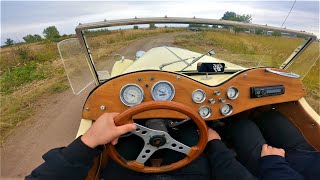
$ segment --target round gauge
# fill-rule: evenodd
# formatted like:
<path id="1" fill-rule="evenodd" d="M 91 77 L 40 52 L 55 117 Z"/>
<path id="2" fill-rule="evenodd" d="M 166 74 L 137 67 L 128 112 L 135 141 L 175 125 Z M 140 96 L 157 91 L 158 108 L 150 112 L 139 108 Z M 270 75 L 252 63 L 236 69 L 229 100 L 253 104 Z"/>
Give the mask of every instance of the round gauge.
<path id="1" fill-rule="evenodd" d="M 227 116 L 231 114 L 233 110 L 233 107 L 229 104 L 223 104 L 220 108 L 220 110 L 222 114 L 222 115 Z"/>
<path id="2" fill-rule="evenodd" d="M 211 116 L 211 108 L 208 106 L 201 106 L 198 111 L 201 117 L 205 119 Z"/>
<path id="3" fill-rule="evenodd" d="M 206 98 L 206 94 L 202 89 L 199 89 L 195 90 L 192 94 L 192 100 L 196 103 L 202 103 Z"/>
<path id="4" fill-rule="evenodd" d="M 142 88 L 139 86 L 135 84 L 126 84 L 120 91 L 120 100 L 126 105 L 131 107 L 132 106 L 139 104 L 143 101 L 144 96 L 144 92 Z"/>
<path id="5" fill-rule="evenodd" d="M 170 82 L 166 81 L 157 81 L 153 86 L 151 90 L 151 93 L 154 100 L 164 100 L 171 101 L 173 98 L 175 94 L 175 90 L 173 85 Z"/>
<path id="6" fill-rule="evenodd" d="M 238 89 L 235 87 L 229 87 L 226 92 L 228 98 L 232 100 L 236 99 L 238 97 L 239 93 Z"/>

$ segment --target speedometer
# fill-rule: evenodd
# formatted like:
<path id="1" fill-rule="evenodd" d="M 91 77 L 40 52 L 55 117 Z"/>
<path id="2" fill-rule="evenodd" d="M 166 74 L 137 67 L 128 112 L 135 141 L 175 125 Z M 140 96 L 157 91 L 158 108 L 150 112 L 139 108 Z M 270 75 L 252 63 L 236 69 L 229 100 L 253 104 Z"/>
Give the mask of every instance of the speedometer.
<path id="1" fill-rule="evenodd" d="M 153 86 L 151 90 L 151 93 L 154 100 L 164 100 L 171 101 L 173 98 L 175 94 L 175 90 L 173 85 L 170 82 L 166 81 L 157 81 Z"/>
<path id="2" fill-rule="evenodd" d="M 144 93 L 143 89 L 139 86 L 135 84 L 126 84 L 120 91 L 120 99 L 126 106 L 130 106 L 130 107 L 141 103 L 142 102 L 144 97 Z"/>

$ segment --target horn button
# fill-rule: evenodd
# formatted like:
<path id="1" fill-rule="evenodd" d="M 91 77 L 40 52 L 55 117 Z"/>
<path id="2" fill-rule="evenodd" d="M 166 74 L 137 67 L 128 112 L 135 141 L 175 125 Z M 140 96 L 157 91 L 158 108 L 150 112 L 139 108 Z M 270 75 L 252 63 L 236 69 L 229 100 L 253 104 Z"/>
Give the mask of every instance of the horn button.
<path id="1" fill-rule="evenodd" d="M 156 136 L 152 136 L 149 141 L 149 144 L 155 147 L 160 147 L 167 143 L 165 136 L 159 135 L 154 135 Z"/>

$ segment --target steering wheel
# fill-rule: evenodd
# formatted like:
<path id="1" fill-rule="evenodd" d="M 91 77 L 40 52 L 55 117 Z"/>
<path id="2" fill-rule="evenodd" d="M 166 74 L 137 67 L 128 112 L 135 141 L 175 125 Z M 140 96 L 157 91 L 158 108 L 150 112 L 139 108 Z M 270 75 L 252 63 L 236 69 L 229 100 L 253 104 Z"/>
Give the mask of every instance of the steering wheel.
<path id="1" fill-rule="evenodd" d="M 133 116 L 142 112 L 151 110 L 160 109 L 164 109 L 176 111 L 181 113 L 187 116 L 193 120 L 197 126 L 199 130 L 199 140 L 196 146 L 190 147 L 178 141 L 173 138 L 165 131 L 155 130 L 136 124 L 137 128 L 133 133 L 140 137 L 144 140 L 144 146 L 142 150 L 138 156 L 135 161 L 127 161 L 119 154 L 115 148 L 111 143 L 107 145 L 107 149 L 111 158 L 118 163 L 124 167 L 135 171 L 147 173 L 160 173 L 174 170 L 182 167 L 190 163 L 200 155 L 204 149 L 207 143 L 208 133 L 206 124 L 202 118 L 191 108 L 183 104 L 177 102 L 165 101 L 151 101 L 137 105 L 126 110 L 117 116 L 116 116 L 114 120 L 116 125 L 118 126 L 130 123 L 133 123 Z M 144 164 L 151 156 L 155 152 L 159 150 L 165 148 L 169 149 L 186 154 L 186 157 L 183 159 L 174 163 L 157 167 L 145 166 Z"/>

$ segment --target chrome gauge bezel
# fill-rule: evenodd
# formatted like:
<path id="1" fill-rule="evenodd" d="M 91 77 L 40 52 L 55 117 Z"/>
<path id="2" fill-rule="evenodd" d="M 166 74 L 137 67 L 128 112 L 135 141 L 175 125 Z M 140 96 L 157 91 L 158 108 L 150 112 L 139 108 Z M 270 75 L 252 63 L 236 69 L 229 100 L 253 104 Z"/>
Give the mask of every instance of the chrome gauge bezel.
<path id="1" fill-rule="evenodd" d="M 231 104 L 225 103 L 227 104 L 223 104 L 220 108 L 220 111 L 222 115 L 227 116 L 231 114 L 232 114 L 233 110 L 233 106 Z M 230 110 L 228 113 L 224 113 L 222 110 L 223 106 L 229 106 Z"/>
<path id="2" fill-rule="evenodd" d="M 165 83 L 169 85 L 172 90 L 172 93 L 169 99 L 165 100 L 167 101 L 170 101 L 174 98 L 175 94 L 175 89 L 172 83 L 171 83 L 168 81 L 163 80 L 156 82 L 152 87 L 151 89 L 151 93 L 153 100 L 158 100 L 160 99 L 156 99 L 154 92 L 153 94 L 154 89 L 157 85 L 161 83 Z"/>
<path id="3" fill-rule="evenodd" d="M 210 117 L 212 113 L 212 111 L 210 107 L 206 105 L 202 105 L 204 106 L 201 106 L 198 110 L 199 115 L 204 119 L 206 119 Z M 200 111 L 202 108 L 206 108 L 210 110 L 209 111 L 208 115 L 204 116 L 201 115 Z"/>
<path id="4" fill-rule="evenodd" d="M 227 99 L 233 100 L 237 99 L 239 95 L 239 91 L 236 87 L 233 86 L 229 87 L 226 91 L 226 96 L 229 98 Z M 228 96 L 228 92 L 230 89 L 234 89 L 236 91 L 236 95 L 234 97 L 230 97 Z"/>
<path id="5" fill-rule="evenodd" d="M 131 84 L 127 84 L 122 87 L 120 91 L 120 99 L 123 104 L 130 107 L 140 104 L 143 101 L 144 97 L 144 91 L 140 86 L 136 84 L 130 83 Z M 133 104 L 128 102 L 124 99 L 124 94 L 123 96 L 124 90 L 128 87 L 130 86 L 134 86 L 136 87 L 141 91 L 142 97 L 138 102 L 138 103 Z"/>
<path id="6" fill-rule="evenodd" d="M 194 103 L 199 103 L 197 104 L 204 102 L 206 98 L 206 93 L 201 89 L 196 89 L 196 90 L 192 92 L 192 99 Z M 198 93 L 196 92 L 201 92 L 203 96 L 203 98 L 199 101 L 198 101 L 194 99 L 195 93 Z"/>

